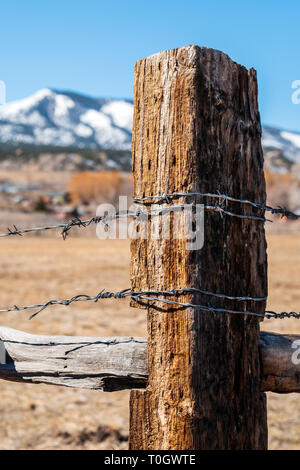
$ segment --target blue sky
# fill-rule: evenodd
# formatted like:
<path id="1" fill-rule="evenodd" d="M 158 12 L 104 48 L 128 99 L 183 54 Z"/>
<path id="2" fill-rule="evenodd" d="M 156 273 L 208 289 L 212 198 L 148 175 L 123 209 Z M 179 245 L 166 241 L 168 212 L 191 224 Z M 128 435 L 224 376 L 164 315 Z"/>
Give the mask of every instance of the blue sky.
<path id="1" fill-rule="evenodd" d="M 154 0 L 148 1 L 122 0 L 43 0 L 11 0 L 1 4 L 0 45 L 0 80 L 6 81 L 8 101 L 22 98 L 44 87 L 76 91 L 100 97 L 133 97 L 133 68 L 135 61 L 159 51 L 190 44 L 212 47 L 226 52 L 231 58 L 247 67 L 253 67 L 258 71 L 260 109 L 263 123 L 300 131 L 300 105 L 291 104 L 292 82 L 300 79 L 300 0 L 221 1 L 215 0 Z"/>

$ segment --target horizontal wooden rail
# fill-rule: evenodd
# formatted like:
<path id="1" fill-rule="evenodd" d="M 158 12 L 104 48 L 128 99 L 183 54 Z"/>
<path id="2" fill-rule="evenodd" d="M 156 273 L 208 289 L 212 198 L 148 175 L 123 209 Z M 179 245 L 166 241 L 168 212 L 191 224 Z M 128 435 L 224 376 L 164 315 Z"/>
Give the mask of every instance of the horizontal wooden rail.
<path id="1" fill-rule="evenodd" d="M 98 338 L 90 337 L 55 336 L 33 335 L 5 327 L 0 327 L 0 338 L 2 345 L 2 358 L 4 354 L 3 345 L 5 349 L 6 364 L 0 364 L 0 378 L 12 381 L 53 384 L 79 388 L 86 388 L 107 391 L 145 387 L 147 376 L 146 363 L 147 343 L 145 338 L 113 337 Z"/>
<path id="2" fill-rule="evenodd" d="M 145 387 L 147 379 L 147 340 L 143 338 L 121 337 L 109 337 L 105 338 L 33 335 L 5 327 L 0 327 L 0 378 L 11 381 L 35 383 L 45 383 L 80 388 L 95 389 L 105 391 L 112 391 Z M 300 335 L 282 335 L 266 332 L 260 332 L 260 352 L 262 371 L 261 390 L 282 393 L 300 392 L 300 349 Z"/>
<path id="3" fill-rule="evenodd" d="M 283 393 L 300 392 L 300 335 L 294 335 L 278 334 L 267 332 L 261 332 L 259 342 L 262 370 L 261 391 L 270 391 L 278 393 Z"/>

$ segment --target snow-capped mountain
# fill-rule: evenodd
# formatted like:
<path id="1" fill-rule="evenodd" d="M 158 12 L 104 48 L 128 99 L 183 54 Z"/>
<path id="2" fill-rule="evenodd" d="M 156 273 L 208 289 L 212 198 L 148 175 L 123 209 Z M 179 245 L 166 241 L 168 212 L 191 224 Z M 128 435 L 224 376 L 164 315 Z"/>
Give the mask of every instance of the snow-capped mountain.
<path id="1" fill-rule="evenodd" d="M 265 152 L 270 151 L 275 151 L 290 162 L 300 162 L 300 133 L 292 132 L 273 128 L 265 126 L 263 129 L 263 135 L 262 142 Z"/>
<path id="2" fill-rule="evenodd" d="M 133 106 L 130 101 L 97 99 L 70 92 L 63 92 L 47 89 L 42 89 L 29 97 L 18 101 L 8 103 L 0 108 L 0 142 L 7 144 L 20 144 L 41 145 L 61 147 L 116 149 L 123 150 L 130 149 L 131 143 L 132 111 Z"/>
<path id="3" fill-rule="evenodd" d="M 133 109 L 133 103 L 128 100 L 113 100 L 93 98 L 71 92 L 64 92 L 48 89 L 42 89 L 29 97 L 18 101 L 8 103 L 0 108 L 0 143 L 17 146 L 23 144 L 59 147 L 86 148 L 96 148 L 122 150 L 130 150 Z M 273 166 L 277 164 L 279 172 L 283 161 L 287 165 L 300 162 L 300 133 L 286 131 L 268 127 L 263 127 L 263 144 L 266 160 L 271 161 Z"/>

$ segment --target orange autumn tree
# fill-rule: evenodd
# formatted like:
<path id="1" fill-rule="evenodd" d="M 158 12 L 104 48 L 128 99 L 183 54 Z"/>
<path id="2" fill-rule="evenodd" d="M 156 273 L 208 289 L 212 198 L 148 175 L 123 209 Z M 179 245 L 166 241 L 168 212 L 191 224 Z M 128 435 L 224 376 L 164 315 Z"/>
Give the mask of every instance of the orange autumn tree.
<path id="1" fill-rule="evenodd" d="M 300 181 L 295 175 L 289 172 L 283 173 L 275 173 L 265 172 L 266 185 L 267 191 L 267 200 L 270 205 L 277 206 L 279 205 L 293 211 L 299 208 Z"/>
<path id="2" fill-rule="evenodd" d="M 118 195 L 123 179 L 121 173 L 116 171 L 103 171 L 99 172 L 81 171 L 73 176 L 69 182 L 68 189 L 72 202 L 75 204 L 81 203 L 86 204 L 93 202 L 99 203 L 102 202 L 108 202 L 113 203 Z"/>
<path id="3" fill-rule="evenodd" d="M 293 174 L 292 174 L 288 172 L 284 173 L 273 173 L 266 171 L 265 172 L 265 176 L 267 189 L 270 189 L 277 186 L 288 186 L 293 183 L 294 183 L 296 179 Z"/>

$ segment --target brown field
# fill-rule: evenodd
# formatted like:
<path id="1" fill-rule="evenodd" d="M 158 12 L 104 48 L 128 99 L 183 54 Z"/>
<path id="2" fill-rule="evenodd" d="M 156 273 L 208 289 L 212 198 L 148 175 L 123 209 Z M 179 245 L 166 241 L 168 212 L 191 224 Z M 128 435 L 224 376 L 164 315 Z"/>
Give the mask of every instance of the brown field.
<path id="1" fill-rule="evenodd" d="M 129 392 L 102 393 L 97 391 L 79 390 L 43 385 L 20 384 L 1 381 L 0 422 L 0 449 L 108 449 L 127 448 L 128 424 L 128 406 Z M 129 286 L 129 241 L 100 241 L 95 238 L 79 238 L 71 236 L 64 242 L 54 233 L 52 238 L 26 237 L 1 240 L 0 307 L 6 307 L 15 304 L 22 305 L 55 298 L 66 298 L 79 293 L 96 294 L 100 289 L 118 290 Z M 32 321 L 28 321 L 28 313 L 2 313 L 1 325 L 24 330 L 30 333 L 103 336 L 114 335 L 146 335 L 145 311 L 129 308 L 127 300 L 107 300 L 100 303 L 78 303 L 68 307 L 61 306 L 49 307 Z M 300 233 L 268 234 L 269 276 L 269 298 L 268 307 L 277 311 L 288 310 L 299 311 L 300 305 L 299 281 L 300 277 Z M 300 449 L 300 396 L 296 394 L 282 396 L 269 393 L 268 397 L 269 449 Z M 264 330 L 300 334 L 300 321 L 287 319 L 264 322 Z"/>

